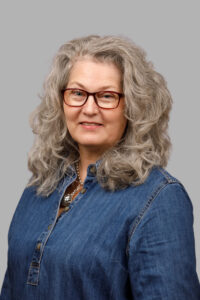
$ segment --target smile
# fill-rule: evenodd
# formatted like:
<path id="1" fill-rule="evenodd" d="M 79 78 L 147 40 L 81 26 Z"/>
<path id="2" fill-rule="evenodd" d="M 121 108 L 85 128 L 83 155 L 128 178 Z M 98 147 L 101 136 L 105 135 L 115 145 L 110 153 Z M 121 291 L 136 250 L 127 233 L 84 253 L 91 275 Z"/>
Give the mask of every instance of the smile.
<path id="1" fill-rule="evenodd" d="M 102 124 L 98 123 L 82 122 L 79 124 L 89 126 L 102 126 Z"/>
<path id="2" fill-rule="evenodd" d="M 81 127 L 87 130 L 95 130 L 102 127 L 100 126 L 104 126 L 103 125 L 99 123 L 89 122 L 80 122 L 79 125 L 80 123 Z"/>

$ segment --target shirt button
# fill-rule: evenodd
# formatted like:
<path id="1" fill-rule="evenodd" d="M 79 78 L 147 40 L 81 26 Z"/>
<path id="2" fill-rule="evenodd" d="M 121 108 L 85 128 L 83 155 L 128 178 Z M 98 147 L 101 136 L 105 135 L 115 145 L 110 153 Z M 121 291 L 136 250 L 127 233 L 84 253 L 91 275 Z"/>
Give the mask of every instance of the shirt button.
<path id="1" fill-rule="evenodd" d="M 83 194 L 87 191 L 86 190 L 84 187 L 81 191 L 81 194 Z"/>
<path id="2" fill-rule="evenodd" d="M 96 167 L 95 166 L 91 166 L 90 168 L 90 172 L 95 175 L 96 173 Z"/>
<path id="3" fill-rule="evenodd" d="M 41 243 L 38 243 L 36 248 L 38 249 L 36 250 L 40 250 L 41 246 Z"/>
<path id="4" fill-rule="evenodd" d="M 48 227 L 48 230 L 50 230 L 52 225 L 51 223 Z"/>

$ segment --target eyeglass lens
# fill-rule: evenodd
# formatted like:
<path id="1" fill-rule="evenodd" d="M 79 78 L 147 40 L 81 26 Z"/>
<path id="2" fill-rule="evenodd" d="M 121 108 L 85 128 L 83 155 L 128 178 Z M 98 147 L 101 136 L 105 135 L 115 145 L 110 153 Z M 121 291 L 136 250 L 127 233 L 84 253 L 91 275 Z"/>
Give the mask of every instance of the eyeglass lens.
<path id="1" fill-rule="evenodd" d="M 103 108 L 113 108 L 117 107 L 119 100 L 119 95 L 112 92 L 106 91 L 96 92 L 95 96 L 97 103 L 97 105 Z M 71 90 L 69 89 L 70 90 L 65 90 L 64 95 L 64 97 L 65 103 L 71 106 L 82 106 L 86 100 L 88 96 L 87 92 L 82 90 L 76 89 Z"/>

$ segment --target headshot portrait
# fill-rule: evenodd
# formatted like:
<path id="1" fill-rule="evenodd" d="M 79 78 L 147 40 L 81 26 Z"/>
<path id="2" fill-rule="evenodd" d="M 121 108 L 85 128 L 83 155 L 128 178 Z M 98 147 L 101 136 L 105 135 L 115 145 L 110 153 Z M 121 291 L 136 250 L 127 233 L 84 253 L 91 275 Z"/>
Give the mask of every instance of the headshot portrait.
<path id="1" fill-rule="evenodd" d="M 177 174 L 168 168 L 173 149 L 173 126 L 170 127 L 171 114 L 175 117 L 173 96 L 164 73 L 156 68 L 146 49 L 137 43 L 129 33 L 108 33 L 104 32 L 83 33 L 62 41 L 54 52 L 42 83 L 42 88 L 37 101 L 29 115 L 29 125 L 33 140 L 27 152 L 26 162 L 29 173 L 9 221 L 6 266 L 1 287 L 0 300 L 35 300 L 80 299 L 95 300 L 114 299 L 151 300 L 155 299 L 170 300 L 200 300 L 200 286 L 197 267 L 196 235 L 194 229 L 194 204 L 188 187 Z M 15 185 L 15 180 L 10 182 L 10 187 Z"/>

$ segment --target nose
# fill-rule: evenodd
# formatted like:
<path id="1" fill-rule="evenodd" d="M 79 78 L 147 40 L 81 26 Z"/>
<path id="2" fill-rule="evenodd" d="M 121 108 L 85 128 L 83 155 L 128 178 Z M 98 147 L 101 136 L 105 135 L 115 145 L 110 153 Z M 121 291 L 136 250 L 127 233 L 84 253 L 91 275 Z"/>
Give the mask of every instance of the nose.
<path id="1" fill-rule="evenodd" d="M 96 103 L 93 95 L 90 95 L 87 100 L 85 104 L 83 105 L 82 110 L 84 113 L 92 115 L 98 113 L 98 109 L 99 110 L 97 105 Z"/>

